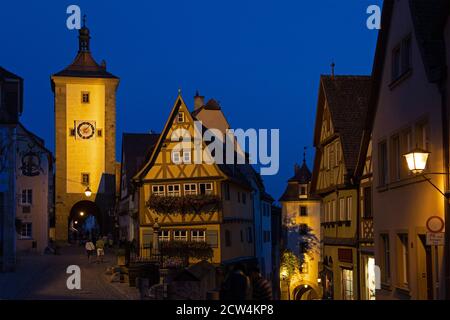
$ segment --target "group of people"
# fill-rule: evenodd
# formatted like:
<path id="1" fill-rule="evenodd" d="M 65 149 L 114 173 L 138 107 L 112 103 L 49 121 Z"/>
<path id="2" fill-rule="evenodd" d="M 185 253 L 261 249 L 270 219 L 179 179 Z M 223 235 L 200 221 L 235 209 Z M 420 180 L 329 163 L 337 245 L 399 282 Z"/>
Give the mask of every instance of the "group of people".
<path id="1" fill-rule="evenodd" d="M 110 243 L 108 243 L 108 239 L 105 235 L 105 237 L 99 237 L 95 243 L 90 239 L 85 243 L 85 247 L 87 256 L 88 258 L 88 262 L 91 262 L 91 258 L 96 252 L 97 258 L 96 263 L 103 263 L 105 252 L 105 246 Z"/>
<path id="2" fill-rule="evenodd" d="M 245 265 L 241 264 L 237 264 L 224 280 L 220 294 L 221 300 L 250 300 L 265 301 L 273 299 L 272 292 L 272 286 L 270 282 L 262 276 L 259 267 L 254 267 L 250 269 L 247 276 Z"/>

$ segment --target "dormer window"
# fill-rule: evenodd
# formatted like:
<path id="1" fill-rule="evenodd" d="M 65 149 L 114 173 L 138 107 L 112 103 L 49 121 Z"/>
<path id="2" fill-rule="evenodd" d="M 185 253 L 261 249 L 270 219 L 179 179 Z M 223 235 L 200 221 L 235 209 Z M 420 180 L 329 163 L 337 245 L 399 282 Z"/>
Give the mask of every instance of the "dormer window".
<path id="1" fill-rule="evenodd" d="M 301 186 L 300 189 L 300 195 L 306 195 L 306 187 L 305 186 Z"/>
<path id="2" fill-rule="evenodd" d="M 178 123 L 183 123 L 185 121 L 185 117 L 184 112 L 179 112 L 178 115 Z"/>
<path id="3" fill-rule="evenodd" d="M 299 186 L 299 197 L 302 198 L 307 198 L 307 185 L 305 184 L 303 184 Z"/>

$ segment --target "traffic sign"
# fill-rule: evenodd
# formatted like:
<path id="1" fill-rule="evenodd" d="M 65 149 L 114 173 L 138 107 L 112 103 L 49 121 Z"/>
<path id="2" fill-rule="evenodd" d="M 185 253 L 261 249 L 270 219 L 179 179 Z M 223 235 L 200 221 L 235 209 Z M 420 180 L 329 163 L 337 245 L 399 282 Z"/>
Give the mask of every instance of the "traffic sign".
<path id="1" fill-rule="evenodd" d="M 427 232 L 426 237 L 426 244 L 430 246 L 443 246 L 445 242 L 445 233 L 441 232 L 437 233 L 433 232 Z"/>
<path id="2" fill-rule="evenodd" d="M 441 233 L 443 230 L 445 225 L 444 221 L 441 217 L 437 216 L 432 216 L 427 220 L 426 225 L 426 226 L 429 232 L 434 233 Z"/>

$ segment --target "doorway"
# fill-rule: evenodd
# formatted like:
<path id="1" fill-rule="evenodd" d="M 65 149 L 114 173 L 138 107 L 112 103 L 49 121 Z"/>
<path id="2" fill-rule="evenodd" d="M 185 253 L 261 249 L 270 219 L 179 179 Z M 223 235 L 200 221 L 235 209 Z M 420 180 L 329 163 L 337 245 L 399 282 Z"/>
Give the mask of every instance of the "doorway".
<path id="1" fill-rule="evenodd" d="M 426 244 L 426 235 L 421 234 L 419 237 L 421 241 L 422 247 L 424 249 L 425 255 L 425 272 L 422 273 L 422 278 L 426 280 L 426 298 L 429 300 L 433 300 L 434 296 L 433 291 L 433 272 L 432 247 Z"/>

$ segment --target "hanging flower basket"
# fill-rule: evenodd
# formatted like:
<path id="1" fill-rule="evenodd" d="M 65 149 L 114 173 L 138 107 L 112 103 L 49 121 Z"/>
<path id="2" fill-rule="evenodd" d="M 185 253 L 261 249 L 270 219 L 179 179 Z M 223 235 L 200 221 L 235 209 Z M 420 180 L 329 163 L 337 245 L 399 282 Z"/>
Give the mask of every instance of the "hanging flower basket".
<path id="1" fill-rule="evenodd" d="M 169 242 L 162 242 L 160 245 L 160 249 L 163 255 L 169 257 L 177 257 L 186 259 L 190 258 L 194 258 L 200 260 L 210 260 L 213 256 L 213 251 L 211 247 L 206 242 L 186 241 L 171 241 Z"/>

